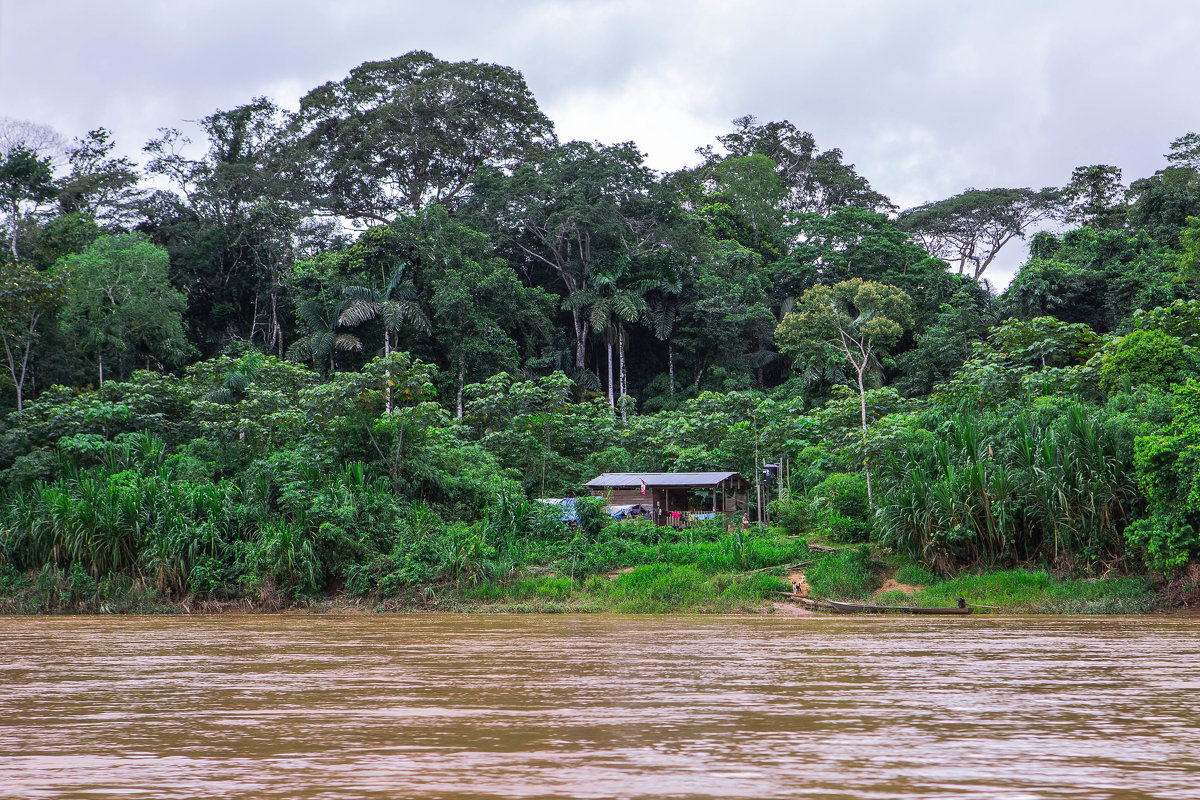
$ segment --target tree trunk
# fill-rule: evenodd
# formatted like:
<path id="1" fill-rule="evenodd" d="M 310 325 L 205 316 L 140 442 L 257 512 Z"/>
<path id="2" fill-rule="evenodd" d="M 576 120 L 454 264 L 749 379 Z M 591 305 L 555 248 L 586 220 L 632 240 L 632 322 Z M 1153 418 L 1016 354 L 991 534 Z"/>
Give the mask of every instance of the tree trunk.
<path id="1" fill-rule="evenodd" d="M 277 349 L 280 358 L 284 358 L 284 348 L 282 331 L 278 316 L 278 293 L 273 289 L 271 293 L 272 319 L 272 324 L 271 343 L 269 349 Z"/>
<path id="2" fill-rule="evenodd" d="M 102 390 L 104 382 L 104 378 L 103 357 L 102 352 L 98 354 L 99 387 Z"/>
<path id="3" fill-rule="evenodd" d="M 669 390 L 672 397 L 675 393 L 675 376 L 673 344 L 672 342 L 668 342 L 668 355 L 669 377 Z"/>
<path id="4" fill-rule="evenodd" d="M 460 361 L 458 376 L 458 383 L 456 397 L 456 418 L 461 420 L 463 416 L 463 395 L 465 375 L 465 371 Z"/>
<path id="5" fill-rule="evenodd" d="M 614 377 L 613 360 L 613 345 L 611 332 L 611 328 L 605 335 L 607 358 L 607 391 L 610 408 L 615 407 Z"/>
<path id="6" fill-rule="evenodd" d="M 14 262 L 20 261 L 17 247 L 17 243 L 20 217 L 19 214 L 19 202 L 14 200 L 12 204 L 12 229 L 10 241 L 10 246 Z"/>
<path id="7" fill-rule="evenodd" d="M 868 498 L 869 504 L 873 505 L 873 500 L 871 474 L 869 464 L 865 451 L 865 443 L 867 427 L 867 420 L 865 390 L 863 376 L 866 366 L 866 360 L 864 359 L 862 367 L 856 370 L 858 387 L 860 394 L 861 428 L 864 447 L 864 469 L 867 487 Z"/>
<path id="8" fill-rule="evenodd" d="M 386 371 L 385 380 L 385 409 L 387 414 L 391 414 L 392 408 L 391 379 L 391 374 L 390 369 Z M 384 335 L 384 350 L 385 360 L 390 354 L 390 333 L 385 326 Z"/>
<path id="9" fill-rule="evenodd" d="M 575 367 L 578 371 L 586 368 L 585 350 L 587 335 L 587 325 L 585 321 L 581 319 L 578 309 L 572 309 L 572 314 L 576 340 Z"/>
<path id="10" fill-rule="evenodd" d="M 617 327 L 620 373 L 620 383 L 619 387 L 620 391 L 621 413 L 622 421 L 627 423 L 627 412 L 625 400 L 627 396 L 626 365 L 624 331 L 623 324 L 619 323 Z"/>
<path id="11" fill-rule="evenodd" d="M 26 343 L 24 355 L 19 376 L 16 369 L 15 358 L 6 335 L 0 334 L 3 339 L 10 375 L 16 390 L 17 400 L 17 410 L 20 414 L 23 410 L 23 388 L 29 356 L 31 342 Z"/>

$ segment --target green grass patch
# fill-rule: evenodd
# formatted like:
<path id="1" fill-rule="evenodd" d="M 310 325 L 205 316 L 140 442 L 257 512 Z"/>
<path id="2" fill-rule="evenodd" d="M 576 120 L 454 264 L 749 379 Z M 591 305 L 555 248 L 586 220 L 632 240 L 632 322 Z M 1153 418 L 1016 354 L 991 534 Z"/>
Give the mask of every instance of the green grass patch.
<path id="1" fill-rule="evenodd" d="M 961 596 L 971 604 L 997 606 L 1001 612 L 1018 613 L 1101 614 L 1132 614 L 1145 613 L 1162 607 L 1162 601 L 1143 577 L 1128 577 L 1088 579 L 1078 578 L 1059 579 L 1044 571 L 1016 569 L 978 574 L 963 574 L 947 579 L 940 579 L 928 572 L 923 587 L 916 594 L 909 596 L 896 592 L 880 596 L 876 602 L 887 605 L 910 605 L 950 606 Z M 919 585 L 921 566 L 908 570 L 897 571 L 897 581 Z"/>
<path id="2" fill-rule="evenodd" d="M 455 593 L 457 598 L 464 600 L 485 603 L 513 603 L 522 601 L 561 602 L 569 599 L 577 587 L 568 576 L 527 576 L 504 582 L 486 582 L 462 588 Z"/>
<path id="3" fill-rule="evenodd" d="M 787 589 L 786 584 L 777 577 L 762 573 L 747 575 L 728 573 L 707 574 L 695 565 L 657 563 L 639 566 L 611 580 L 596 577 L 587 582 L 584 589 L 607 599 L 614 610 L 623 612 L 660 613 L 684 611 L 713 612 L 731 612 L 759 607 L 776 593 Z"/>
<path id="4" fill-rule="evenodd" d="M 878 568 L 873 561 L 866 547 L 846 549 L 823 556 L 804 572 L 811 588 L 811 594 L 816 597 L 839 600 L 856 600 L 868 597 L 882 584 L 877 574 Z"/>

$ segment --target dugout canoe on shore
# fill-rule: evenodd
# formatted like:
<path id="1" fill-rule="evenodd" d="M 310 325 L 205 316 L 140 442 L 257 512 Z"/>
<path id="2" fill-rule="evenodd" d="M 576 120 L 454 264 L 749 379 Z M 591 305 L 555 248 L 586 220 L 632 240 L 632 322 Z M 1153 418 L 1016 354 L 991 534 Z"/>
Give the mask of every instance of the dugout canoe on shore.
<path id="1" fill-rule="evenodd" d="M 901 606 L 889 606 L 852 603 L 822 599 L 802 597 L 793 593 L 780 592 L 801 604 L 812 609 L 832 611 L 838 613 L 889 613 L 931 615 L 970 615 L 973 611 L 973 607 L 964 603 L 959 606 L 949 607 Z"/>

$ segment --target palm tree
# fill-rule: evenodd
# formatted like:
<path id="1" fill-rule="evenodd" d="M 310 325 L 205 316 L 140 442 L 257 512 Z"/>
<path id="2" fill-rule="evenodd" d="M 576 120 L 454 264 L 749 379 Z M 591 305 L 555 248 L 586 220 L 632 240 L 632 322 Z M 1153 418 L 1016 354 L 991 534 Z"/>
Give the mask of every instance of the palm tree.
<path id="1" fill-rule="evenodd" d="M 257 378 L 265 362 L 265 356 L 260 351 L 253 351 L 248 353 L 239 360 L 236 365 L 223 375 L 221 386 L 205 395 L 204 400 L 221 404 L 228 404 L 236 402 L 242 398 L 249 387 Z"/>
<path id="2" fill-rule="evenodd" d="M 393 350 L 392 338 L 407 322 L 425 334 L 431 331 L 430 320 L 417 302 L 418 292 L 412 280 L 404 276 L 406 264 L 399 264 L 392 273 L 382 291 L 370 287 L 360 286 L 346 287 L 343 291 L 349 299 L 338 317 L 339 324 L 355 327 L 377 317 L 381 319 L 384 328 L 383 353 L 386 358 Z M 389 385 L 386 390 L 386 409 L 390 413 L 392 409 L 389 372 Z"/>
<path id="3" fill-rule="evenodd" d="M 586 308 L 588 322 L 595 333 L 603 333 L 607 350 L 608 398 L 611 408 L 620 402 L 623 421 L 628 419 L 623 401 L 627 395 L 627 383 L 625 357 L 625 325 L 637 321 L 646 310 L 646 302 L 643 296 L 647 286 L 643 280 L 622 285 L 629 259 L 624 257 L 617 260 L 614 270 L 594 270 L 591 286 L 568 297 L 563 306 L 571 310 Z M 614 388 L 613 361 L 613 349 L 615 343 L 619 360 L 618 387 Z"/>
<path id="4" fill-rule="evenodd" d="M 675 392 L 675 378 L 673 337 L 679 316 L 679 297 L 682 291 L 682 282 L 677 275 L 664 274 L 658 280 L 648 282 L 647 296 L 651 296 L 655 299 L 648 301 L 642 317 L 643 322 L 648 326 L 656 338 L 667 344 L 668 356 L 669 390 L 672 397 Z"/>
<path id="5" fill-rule="evenodd" d="M 335 368 L 335 355 L 337 351 L 362 351 L 362 341 L 352 334 L 335 331 L 346 304 L 342 299 L 327 300 L 319 298 L 312 298 L 300 303 L 298 314 L 302 323 L 309 332 L 294 343 L 287 351 L 288 359 L 296 361 L 311 360 L 315 366 L 327 358 L 331 373 Z"/>

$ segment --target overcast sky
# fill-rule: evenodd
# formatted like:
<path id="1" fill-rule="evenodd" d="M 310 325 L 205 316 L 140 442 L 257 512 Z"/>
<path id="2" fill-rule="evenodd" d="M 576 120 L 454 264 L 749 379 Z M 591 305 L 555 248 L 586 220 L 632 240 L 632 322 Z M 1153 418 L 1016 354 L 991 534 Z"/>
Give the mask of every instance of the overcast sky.
<path id="1" fill-rule="evenodd" d="M 1127 181 L 1156 171 L 1171 139 L 1200 128 L 1200 4 L 1188 1 L 977 2 L 745 0 L 741 2 L 649 0 L 512 1 L 225 0 L 141 2 L 81 0 L 0 0 L 0 115 L 50 124 L 71 138 L 101 125 L 113 131 L 123 152 L 140 157 L 140 147 L 161 126 L 176 126 L 264 95 L 289 108 L 310 88 L 343 77 L 356 65 L 424 48 L 443 60 L 479 59 L 520 69 L 561 138 L 637 142 L 658 170 L 694 164 L 694 150 L 728 129 L 731 118 L 749 113 L 763 120 L 786 119 L 814 134 L 821 148 L 838 147 L 876 187 L 904 207 L 949 196 L 969 187 L 1062 185 L 1077 165 L 1109 162 L 1124 169 Z M 995 276 L 1002 284 L 1023 253 L 1012 252 Z"/>

